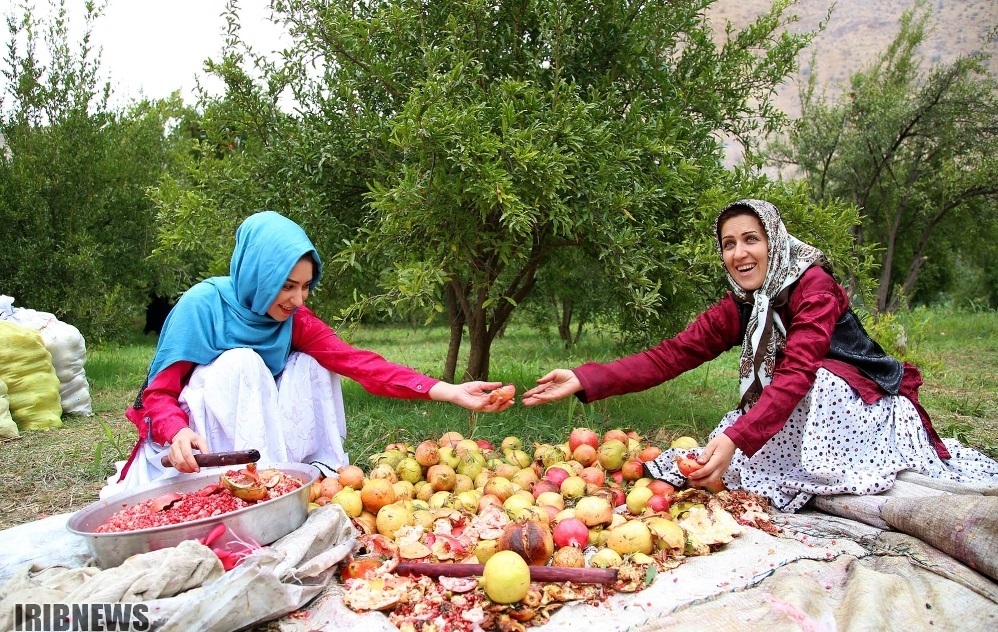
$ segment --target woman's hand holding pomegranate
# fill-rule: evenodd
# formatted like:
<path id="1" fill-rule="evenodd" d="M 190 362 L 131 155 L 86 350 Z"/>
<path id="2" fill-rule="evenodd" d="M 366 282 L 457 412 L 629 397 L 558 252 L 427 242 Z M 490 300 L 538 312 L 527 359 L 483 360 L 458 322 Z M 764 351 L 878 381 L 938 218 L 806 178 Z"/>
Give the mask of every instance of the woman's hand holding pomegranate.
<path id="1" fill-rule="evenodd" d="M 725 488 L 721 479 L 731 463 L 736 447 L 732 440 L 725 433 L 720 433 L 709 442 L 697 459 L 703 466 L 687 476 L 690 485 L 703 488 L 715 492 Z"/>

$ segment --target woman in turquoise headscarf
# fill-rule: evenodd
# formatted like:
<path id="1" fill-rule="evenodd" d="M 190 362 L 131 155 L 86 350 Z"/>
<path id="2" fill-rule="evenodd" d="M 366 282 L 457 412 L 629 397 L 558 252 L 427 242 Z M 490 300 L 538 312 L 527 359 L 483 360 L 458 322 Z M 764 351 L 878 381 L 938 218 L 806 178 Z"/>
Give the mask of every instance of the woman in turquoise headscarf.
<path id="1" fill-rule="evenodd" d="M 238 229 L 228 276 L 210 278 L 193 286 L 182 296 L 165 321 L 145 385 L 126 415 L 137 426 L 139 438 L 131 455 L 100 493 L 103 498 L 178 472 L 199 471 L 193 454 L 256 448 L 265 462 L 313 462 L 328 473 L 349 462 L 342 445 L 346 430 L 339 376 L 355 379 L 370 393 L 397 398 L 447 401 L 475 411 L 503 410 L 513 403 L 489 404 L 488 392 L 502 383 L 475 381 L 457 385 L 445 383 L 346 344 L 303 304 L 323 273 L 320 257 L 301 226 L 275 212 L 267 211 L 249 216 Z M 167 456 L 172 468 L 162 466 L 161 457 Z"/>

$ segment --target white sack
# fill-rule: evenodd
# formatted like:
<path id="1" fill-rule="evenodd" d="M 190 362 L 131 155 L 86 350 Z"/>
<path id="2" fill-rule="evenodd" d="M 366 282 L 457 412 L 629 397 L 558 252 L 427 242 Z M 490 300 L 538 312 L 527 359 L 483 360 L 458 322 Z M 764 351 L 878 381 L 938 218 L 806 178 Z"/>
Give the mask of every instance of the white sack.
<path id="1" fill-rule="evenodd" d="M 8 390 L 5 382 L 0 379 L 0 439 L 9 439 L 19 437 L 19 430 L 11 415 L 8 396 Z"/>
<path id="2" fill-rule="evenodd" d="M 63 413 L 92 416 L 92 404 L 89 392 L 89 385 L 85 375 L 86 347 L 84 338 L 76 327 L 62 321 L 50 313 L 11 306 L 14 299 L 8 296 L 0 296 L 0 319 L 29 327 L 39 332 L 46 348 L 52 356 L 52 362 L 60 382 L 60 396 Z"/>

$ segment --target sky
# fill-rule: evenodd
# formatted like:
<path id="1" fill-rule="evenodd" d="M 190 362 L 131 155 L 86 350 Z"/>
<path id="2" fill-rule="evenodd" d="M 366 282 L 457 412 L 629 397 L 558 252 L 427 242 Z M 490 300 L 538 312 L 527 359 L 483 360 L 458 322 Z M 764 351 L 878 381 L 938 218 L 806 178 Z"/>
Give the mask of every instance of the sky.
<path id="1" fill-rule="evenodd" d="M 225 22 L 222 16 L 226 0 L 106 0 L 107 4 L 102 17 L 95 22 L 93 29 L 93 42 L 102 49 L 102 68 L 104 79 L 111 81 L 114 95 L 112 103 L 123 103 L 143 95 L 148 98 L 165 98 L 179 88 L 186 102 L 192 103 L 196 77 L 201 77 L 208 88 L 218 93 L 220 86 L 205 76 L 203 65 L 206 58 L 219 59 L 224 37 Z M 267 0 L 237 0 L 243 36 L 258 52 L 268 53 L 282 47 L 282 31 L 268 20 Z M 0 0 L 4 18 L 12 13 L 19 15 L 18 6 L 25 2 L 34 5 L 39 15 L 48 11 L 49 0 Z M 81 30 L 84 0 L 65 0 L 71 23 Z"/>

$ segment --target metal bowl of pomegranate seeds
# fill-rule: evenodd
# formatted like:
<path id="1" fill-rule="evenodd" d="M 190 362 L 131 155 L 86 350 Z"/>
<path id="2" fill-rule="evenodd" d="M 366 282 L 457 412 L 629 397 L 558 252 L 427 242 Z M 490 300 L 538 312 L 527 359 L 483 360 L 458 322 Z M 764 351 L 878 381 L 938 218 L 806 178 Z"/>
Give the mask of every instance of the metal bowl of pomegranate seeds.
<path id="1" fill-rule="evenodd" d="M 66 525 L 70 531 L 83 537 L 100 568 L 117 567 L 130 556 L 177 545 L 182 541 L 192 539 L 203 540 L 212 535 L 217 536 L 209 545 L 215 549 L 239 553 L 255 546 L 268 545 L 300 527 L 307 517 L 310 487 L 320 473 L 314 466 L 294 463 L 267 464 L 259 468 L 281 470 L 291 483 L 300 482 L 301 486 L 277 497 L 252 503 L 239 502 L 238 508 L 225 504 L 227 494 L 213 493 L 198 497 L 198 492 L 213 491 L 209 486 L 219 483 L 219 476 L 231 468 L 209 468 L 195 474 L 181 474 L 166 481 L 151 483 L 132 492 L 96 502 L 71 516 Z M 140 513 L 128 512 L 141 506 L 147 512 L 178 511 L 185 504 L 190 505 L 190 520 L 185 516 L 183 522 L 157 526 L 144 526 L 154 522 Z M 123 516 L 132 523 L 125 526 L 134 530 L 103 532 L 110 523 L 122 528 Z M 196 516 L 212 512 L 225 512 L 203 517 Z"/>

